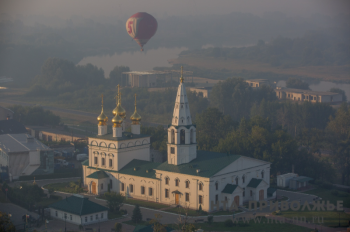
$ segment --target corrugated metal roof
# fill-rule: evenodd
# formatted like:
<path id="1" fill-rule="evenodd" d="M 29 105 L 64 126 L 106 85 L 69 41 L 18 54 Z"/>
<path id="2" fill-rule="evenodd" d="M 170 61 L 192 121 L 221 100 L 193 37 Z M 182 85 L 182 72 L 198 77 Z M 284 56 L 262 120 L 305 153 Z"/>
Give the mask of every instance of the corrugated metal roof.
<path id="1" fill-rule="evenodd" d="M 222 189 L 222 193 L 232 194 L 238 186 L 238 185 L 227 184 L 223 190 Z"/>
<path id="2" fill-rule="evenodd" d="M 87 198 L 80 195 L 74 195 L 70 197 L 68 197 L 65 199 L 54 203 L 49 206 L 51 208 L 59 210 L 77 215 L 84 215 L 91 214 L 108 210 L 108 208 L 98 204 L 91 201 Z"/>
<path id="3" fill-rule="evenodd" d="M 89 178 L 98 179 L 108 178 L 109 176 L 103 171 L 97 171 L 93 173 L 85 177 Z"/>
<path id="4" fill-rule="evenodd" d="M 0 149 L 8 153 L 11 152 L 22 152 L 27 151 L 46 150 L 50 150 L 50 148 L 43 144 L 42 143 L 31 136 L 27 134 L 3 134 L 5 135 L 0 135 Z M 29 139 L 29 141 L 26 140 Z"/>
<path id="5" fill-rule="evenodd" d="M 248 187 L 255 188 L 259 186 L 259 185 L 262 181 L 262 179 L 260 179 L 252 178 L 248 185 L 246 186 Z"/>

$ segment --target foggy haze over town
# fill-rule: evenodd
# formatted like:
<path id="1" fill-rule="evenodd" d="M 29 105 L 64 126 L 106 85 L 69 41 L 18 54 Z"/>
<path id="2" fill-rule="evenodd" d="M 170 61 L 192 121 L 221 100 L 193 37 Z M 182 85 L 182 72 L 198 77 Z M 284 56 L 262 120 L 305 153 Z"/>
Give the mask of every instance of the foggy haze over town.
<path id="1" fill-rule="evenodd" d="M 252 1 L 212 0 L 143 1 L 91 0 L 14 0 L 10 1 L 0 0 L 0 231 L 111 231 L 122 232 L 197 231 L 267 231 L 271 232 L 350 231 L 350 2 L 323 0 L 256 0 Z"/>

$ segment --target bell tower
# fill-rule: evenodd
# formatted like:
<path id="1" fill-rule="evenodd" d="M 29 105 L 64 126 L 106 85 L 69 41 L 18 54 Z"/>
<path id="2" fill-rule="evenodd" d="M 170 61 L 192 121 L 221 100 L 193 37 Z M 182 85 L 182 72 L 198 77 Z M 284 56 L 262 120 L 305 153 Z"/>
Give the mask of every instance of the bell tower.
<path id="1" fill-rule="evenodd" d="M 192 121 L 185 87 L 184 83 L 183 72 L 183 67 L 181 67 L 181 74 L 180 83 L 178 87 L 174 110 L 171 124 L 168 128 L 168 140 L 167 147 L 168 163 L 176 165 L 187 163 L 196 158 L 197 154 L 196 131 L 195 125 L 192 124 Z"/>

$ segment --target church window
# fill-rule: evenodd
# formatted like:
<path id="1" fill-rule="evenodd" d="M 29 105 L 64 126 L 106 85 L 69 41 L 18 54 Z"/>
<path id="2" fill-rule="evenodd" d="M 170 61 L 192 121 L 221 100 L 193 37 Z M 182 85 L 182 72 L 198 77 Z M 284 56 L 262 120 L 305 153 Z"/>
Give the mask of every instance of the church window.
<path id="1" fill-rule="evenodd" d="M 185 144 L 185 131 L 183 128 L 180 132 L 180 144 Z"/>
<path id="2" fill-rule="evenodd" d="M 215 195 L 215 202 L 217 205 L 218 201 L 218 195 Z"/>
<path id="3" fill-rule="evenodd" d="M 181 108 L 183 108 L 183 104 L 181 104 Z"/>
<path id="4" fill-rule="evenodd" d="M 190 182 L 188 180 L 184 183 L 186 184 L 186 188 L 189 188 Z"/>
<path id="5" fill-rule="evenodd" d="M 243 188 L 243 197 L 245 197 L 245 188 Z"/>
<path id="6" fill-rule="evenodd" d="M 169 185 L 169 178 L 167 176 L 165 179 L 165 184 L 168 185 Z"/>
<path id="7" fill-rule="evenodd" d="M 149 196 L 152 196 L 153 194 L 153 189 L 151 188 L 149 188 Z"/>
<path id="8" fill-rule="evenodd" d="M 101 213 L 101 220 L 104 216 L 104 213 Z"/>
<path id="9" fill-rule="evenodd" d="M 124 183 L 121 183 L 121 191 L 126 191 L 124 190 L 125 186 Z"/>
<path id="10" fill-rule="evenodd" d="M 109 167 L 112 167 L 112 159 L 109 159 Z"/>
<path id="11" fill-rule="evenodd" d="M 225 196 L 225 202 L 229 201 L 228 200 L 227 196 Z"/>
<path id="12" fill-rule="evenodd" d="M 101 183 L 101 190 L 103 190 L 103 183 Z"/>
<path id="13" fill-rule="evenodd" d="M 254 195 L 253 194 L 252 190 L 250 190 L 250 196 Z"/>
<path id="14" fill-rule="evenodd" d="M 98 220 L 98 214 L 95 215 L 96 220 Z"/>
<path id="15" fill-rule="evenodd" d="M 165 189 L 165 198 L 169 198 L 169 189 Z"/>
<path id="16" fill-rule="evenodd" d="M 88 221 L 86 216 L 85 218 L 85 222 L 87 222 Z"/>
<path id="17" fill-rule="evenodd" d="M 97 166 L 98 162 L 98 157 L 94 157 L 94 164 L 96 164 Z"/>
<path id="18" fill-rule="evenodd" d="M 194 132 L 192 128 L 190 131 L 190 142 L 193 143 L 194 143 Z"/>
<path id="19" fill-rule="evenodd" d="M 218 190 L 218 182 L 216 182 L 215 185 L 215 189 Z"/>
<path id="20" fill-rule="evenodd" d="M 133 185 L 131 183 L 129 186 L 130 193 L 133 193 Z"/>
<path id="21" fill-rule="evenodd" d="M 175 148 L 173 147 L 171 147 L 171 154 L 175 154 Z"/>
<path id="22" fill-rule="evenodd" d="M 203 204 L 203 196 L 199 195 L 199 204 Z"/>
<path id="23" fill-rule="evenodd" d="M 102 166 L 106 165 L 105 164 L 105 158 L 102 158 Z"/>
<path id="24" fill-rule="evenodd" d="M 237 176 L 235 180 L 236 184 L 237 186 L 238 184 L 238 178 Z"/>
<path id="25" fill-rule="evenodd" d="M 144 195 L 145 193 L 145 187 L 143 186 L 141 186 L 141 194 Z"/>
<path id="26" fill-rule="evenodd" d="M 90 219 L 90 221 L 93 221 L 93 216 L 91 214 Z"/>
<path id="27" fill-rule="evenodd" d="M 186 193 L 185 198 L 186 202 L 189 202 L 189 193 Z"/>
<path id="28" fill-rule="evenodd" d="M 242 179 L 242 183 L 245 183 L 245 176 L 243 174 Z"/>
<path id="29" fill-rule="evenodd" d="M 179 179 L 176 179 L 175 182 L 175 186 L 179 186 Z"/>
<path id="30" fill-rule="evenodd" d="M 175 132 L 173 128 L 171 131 L 171 143 L 174 144 L 175 142 Z"/>
<path id="31" fill-rule="evenodd" d="M 202 192 L 203 188 L 203 184 L 201 183 L 199 183 L 199 190 L 201 190 Z"/>
<path id="32" fill-rule="evenodd" d="M 261 177 L 263 180 L 264 176 L 264 171 L 262 171 L 261 173 Z"/>
<path id="33" fill-rule="evenodd" d="M 58 212 L 56 210 L 55 213 L 56 217 L 58 217 Z"/>

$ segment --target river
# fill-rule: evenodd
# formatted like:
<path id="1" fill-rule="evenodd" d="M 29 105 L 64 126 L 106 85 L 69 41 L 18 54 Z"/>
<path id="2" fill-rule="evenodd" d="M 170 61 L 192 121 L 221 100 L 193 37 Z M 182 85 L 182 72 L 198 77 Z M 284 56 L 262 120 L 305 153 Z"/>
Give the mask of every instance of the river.
<path id="1" fill-rule="evenodd" d="M 98 67 L 103 69 L 105 73 L 105 77 L 108 78 L 110 72 L 116 65 L 121 66 L 121 65 L 128 66 L 133 71 L 146 71 L 153 70 L 154 67 L 169 67 L 173 66 L 168 63 L 169 58 L 170 59 L 178 58 L 176 57 L 183 51 L 188 49 L 184 47 L 179 48 L 164 48 L 152 49 L 143 51 L 129 52 L 124 52 L 120 54 L 115 53 L 114 55 L 91 56 L 83 58 L 78 64 L 83 65 L 90 63 Z"/>

